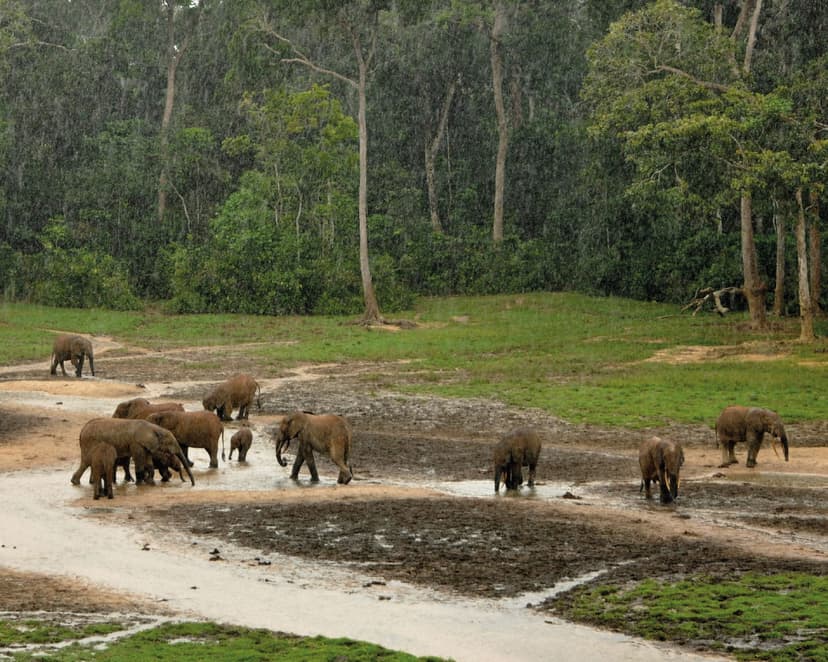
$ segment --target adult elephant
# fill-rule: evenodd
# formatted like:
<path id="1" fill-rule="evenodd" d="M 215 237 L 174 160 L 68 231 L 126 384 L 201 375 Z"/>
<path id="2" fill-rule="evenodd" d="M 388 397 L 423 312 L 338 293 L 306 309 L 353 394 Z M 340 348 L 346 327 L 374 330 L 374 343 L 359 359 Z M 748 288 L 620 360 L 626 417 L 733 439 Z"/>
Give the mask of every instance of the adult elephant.
<path id="1" fill-rule="evenodd" d="M 640 491 L 645 489 L 646 499 L 652 498 L 651 487 L 651 481 L 658 481 L 660 488 L 660 503 L 669 503 L 675 500 L 678 494 L 680 467 L 684 465 L 684 454 L 680 443 L 655 437 L 643 440 L 639 449 L 639 461 L 642 477 Z"/>
<path id="2" fill-rule="evenodd" d="M 307 462 L 312 482 L 318 482 L 319 478 L 314 459 L 314 451 L 327 455 L 339 467 L 338 484 L 347 484 L 353 479 L 353 471 L 348 463 L 352 442 L 351 429 L 346 420 L 340 416 L 331 414 L 318 415 L 300 411 L 295 411 L 282 418 L 276 438 L 276 454 L 278 463 L 282 466 L 287 466 L 287 462 L 281 455 L 282 451 L 288 448 L 293 439 L 298 440 L 299 446 L 290 476 L 294 480 L 298 479 L 298 473 L 303 463 Z"/>
<path id="3" fill-rule="evenodd" d="M 494 447 L 493 454 L 495 492 L 499 492 L 501 479 L 503 479 L 507 490 L 517 490 L 523 482 L 522 467 L 526 465 L 529 469 L 528 487 L 534 487 L 536 469 L 541 450 L 541 441 L 537 431 L 528 427 L 519 427 L 505 434 Z"/>
<path id="4" fill-rule="evenodd" d="M 144 398 L 135 398 L 121 403 L 120 403 L 113 414 L 113 418 L 140 419 L 146 419 L 150 414 L 166 411 L 184 411 L 184 406 L 180 403 L 169 402 L 153 403 Z"/>
<path id="5" fill-rule="evenodd" d="M 91 466 L 92 450 L 97 444 L 104 442 L 114 447 L 118 461 L 133 459 L 135 464 L 137 482 L 143 481 L 147 465 L 152 465 L 153 459 L 157 455 L 162 461 L 170 454 L 181 460 L 193 485 L 194 479 L 182 449 L 171 432 L 159 426 L 144 420 L 97 418 L 89 421 L 82 428 L 79 439 L 81 454 L 80 465 L 71 478 L 71 482 L 76 485 L 80 483 L 80 479 L 87 468 Z"/>
<path id="6" fill-rule="evenodd" d="M 91 374 L 95 376 L 93 351 L 91 342 L 88 338 L 79 335 L 61 334 L 55 338 L 52 351 L 50 373 L 56 375 L 57 366 L 60 365 L 63 376 L 67 375 L 63 362 L 69 359 L 75 368 L 76 377 L 81 377 L 85 357 L 88 357 Z"/>
<path id="7" fill-rule="evenodd" d="M 722 463 L 719 467 L 726 467 L 738 463 L 734 451 L 735 443 L 746 442 L 748 450 L 746 466 L 753 468 L 756 464 L 756 459 L 765 433 L 771 433 L 773 449 L 776 453 L 774 438 L 778 438 L 782 445 L 785 461 L 789 461 L 789 441 L 780 416 L 775 412 L 764 408 L 734 405 L 726 407 L 720 414 L 715 425 L 717 443 L 722 447 Z"/>
<path id="8" fill-rule="evenodd" d="M 189 447 L 204 448 L 210 456 L 210 468 L 218 468 L 218 441 L 220 436 L 222 441 L 222 460 L 225 460 L 224 443 L 224 429 L 221 420 L 214 413 L 206 411 L 191 412 L 181 411 L 163 411 L 149 415 L 146 420 L 170 431 L 175 437 L 183 450 L 185 460 L 188 465 L 192 466 L 188 456 Z"/>
<path id="9" fill-rule="evenodd" d="M 215 411 L 222 421 L 232 421 L 232 413 L 234 409 L 238 408 L 237 420 L 247 419 L 249 414 L 249 407 L 255 401 L 260 409 L 261 405 L 259 384 L 249 375 L 239 374 L 214 387 L 203 399 L 203 408 L 208 411 Z"/>

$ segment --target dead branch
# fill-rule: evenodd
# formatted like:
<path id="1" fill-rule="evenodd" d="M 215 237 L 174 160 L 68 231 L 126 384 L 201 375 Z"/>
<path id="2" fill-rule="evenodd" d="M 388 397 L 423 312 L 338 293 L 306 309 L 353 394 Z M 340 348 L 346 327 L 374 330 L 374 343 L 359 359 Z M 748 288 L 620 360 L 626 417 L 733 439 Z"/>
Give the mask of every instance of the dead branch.
<path id="1" fill-rule="evenodd" d="M 721 299 L 724 294 L 732 295 L 736 294 L 740 295 L 744 295 L 744 288 L 736 287 L 728 287 L 717 290 L 710 288 L 698 289 L 691 302 L 681 308 L 682 312 L 692 308 L 694 317 L 708 302 L 712 302 L 716 311 L 720 316 L 724 316 L 730 309 L 723 305 Z"/>

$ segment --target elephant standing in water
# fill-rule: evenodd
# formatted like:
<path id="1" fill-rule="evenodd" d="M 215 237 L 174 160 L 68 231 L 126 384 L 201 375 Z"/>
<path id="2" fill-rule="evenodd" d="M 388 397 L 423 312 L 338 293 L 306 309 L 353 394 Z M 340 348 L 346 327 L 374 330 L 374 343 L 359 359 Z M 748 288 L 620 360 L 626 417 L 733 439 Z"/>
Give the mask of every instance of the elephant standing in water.
<path id="1" fill-rule="evenodd" d="M 353 473 L 348 461 L 351 448 L 351 430 L 345 418 L 332 414 L 318 415 L 296 411 L 283 417 L 276 438 L 276 454 L 278 463 L 283 467 L 287 465 L 287 461 L 281 457 L 282 450 L 287 449 L 292 439 L 298 439 L 299 446 L 290 476 L 294 480 L 298 479 L 298 473 L 303 463 L 307 462 L 312 482 L 318 482 L 319 478 L 314 459 L 314 451 L 329 455 L 330 459 L 339 467 L 338 483 L 347 484 L 353 479 Z"/>
<path id="2" fill-rule="evenodd" d="M 225 460 L 224 441 L 224 427 L 217 415 L 207 411 L 188 412 L 184 411 L 163 411 L 149 415 L 146 420 L 170 431 L 175 437 L 183 450 L 185 460 L 189 467 L 193 465 L 188 456 L 188 447 L 204 448 L 210 456 L 210 468 L 218 468 L 218 442 L 220 436 L 222 441 L 222 460 Z"/>
<path id="3" fill-rule="evenodd" d="M 208 411 L 215 411 L 222 421 L 232 421 L 232 412 L 236 407 L 239 411 L 236 420 L 248 419 L 249 407 L 256 399 L 257 407 L 261 408 L 260 393 L 260 388 L 257 382 L 248 375 L 240 374 L 216 386 L 203 400 L 203 408 Z"/>
<path id="4" fill-rule="evenodd" d="M 651 481 L 658 481 L 660 488 L 660 503 L 670 503 L 678 497 L 679 477 L 680 469 L 684 462 L 683 449 L 679 443 L 669 440 L 664 440 L 658 437 L 653 437 L 642 441 L 639 450 L 639 461 L 642 477 L 640 491 L 645 489 L 646 499 L 652 498 L 651 487 Z"/>
<path id="5" fill-rule="evenodd" d="M 252 444 L 253 438 L 252 432 L 248 427 L 243 427 L 233 434 L 230 440 L 231 448 L 228 458 L 232 459 L 234 450 L 238 451 L 237 455 L 240 462 L 246 462 L 246 456 Z"/>
<path id="6" fill-rule="evenodd" d="M 782 420 L 776 412 L 763 408 L 734 405 L 725 408 L 720 414 L 716 422 L 716 433 L 717 443 L 722 447 L 722 463 L 719 467 L 725 467 L 738 462 L 735 456 L 734 449 L 736 442 L 747 442 L 748 451 L 746 466 L 750 468 L 756 466 L 756 458 L 764 436 L 766 432 L 771 434 L 773 448 L 776 453 L 774 438 L 778 438 L 782 445 L 785 462 L 789 460 L 789 447 L 788 438 Z"/>
<path id="7" fill-rule="evenodd" d="M 522 471 L 522 466 L 528 466 L 529 470 L 528 486 L 533 488 L 535 481 L 536 468 L 541 450 L 541 441 L 537 432 L 533 429 L 526 427 L 521 427 L 513 430 L 504 435 L 496 445 L 493 452 L 495 493 L 499 492 L 500 482 L 503 478 L 507 490 L 517 490 L 523 482 Z"/>
<path id="8" fill-rule="evenodd" d="M 77 335 L 61 334 L 55 338 L 51 358 L 50 374 L 56 375 L 57 366 L 60 366 L 63 376 L 67 375 L 64 366 L 64 360 L 70 360 L 75 368 L 76 377 L 81 377 L 84 360 L 88 356 L 91 374 L 95 376 L 93 351 L 91 342 L 88 338 Z"/>
<path id="9" fill-rule="evenodd" d="M 113 490 L 115 467 L 118 457 L 117 453 L 114 447 L 107 443 L 103 442 L 98 442 L 90 449 L 89 454 L 91 469 L 91 481 L 93 485 L 93 497 L 96 501 L 102 494 L 111 499 L 114 497 Z"/>

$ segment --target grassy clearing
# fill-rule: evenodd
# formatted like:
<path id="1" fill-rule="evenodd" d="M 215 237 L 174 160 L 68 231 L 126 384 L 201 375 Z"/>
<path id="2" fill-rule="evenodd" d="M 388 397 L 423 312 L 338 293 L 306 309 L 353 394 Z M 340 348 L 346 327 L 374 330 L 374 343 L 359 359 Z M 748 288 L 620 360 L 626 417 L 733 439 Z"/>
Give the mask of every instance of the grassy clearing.
<path id="1" fill-rule="evenodd" d="M 175 623 L 162 625 L 127 637 L 110 639 L 104 647 L 99 643 L 73 643 L 60 649 L 44 647 L 14 654 L 14 660 L 54 660 L 64 662 L 96 660 L 102 661 L 135 662 L 151 659 L 161 662 L 215 661 L 268 660 L 323 662 L 338 660 L 345 662 L 368 662 L 372 661 L 405 662 L 419 660 L 440 660 L 432 657 L 422 658 L 386 649 L 372 644 L 345 639 L 307 638 L 273 633 L 267 630 L 251 629 L 207 623 Z M 0 643 L 5 646 L 27 643 L 54 643 L 70 641 L 101 632 L 80 633 L 76 636 L 54 636 L 45 641 L 33 642 L 22 634 L 16 637 L 7 624 L 0 624 Z"/>
<path id="2" fill-rule="evenodd" d="M 638 428 L 674 422 L 711 424 L 723 406 L 733 403 L 759 404 L 779 411 L 787 422 L 828 419 L 828 357 L 824 340 L 812 345 L 799 345 L 797 320 L 782 320 L 771 333 L 748 332 L 743 317 L 689 316 L 674 306 L 564 293 L 464 298 L 423 299 L 405 316 L 419 323 L 414 330 L 393 331 L 363 328 L 350 319 L 327 317 L 258 317 L 235 315 L 197 315 L 167 316 L 156 312 L 130 313 L 60 309 L 10 304 L 0 307 L 0 365 L 48 357 L 54 329 L 106 335 L 151 349 L 238 344 L 269 372 L 308 362 L 376 362 L 377 372 L 364 378 L 383 388 L 447 396 L 496 398 L 513 405 L 536 407 L 573 422 Z M 662 354 L 681 362 L 653 359 Z M 688 356 L 687 348 L 703 348 Z"/>
<path id="3" fill-rule="evenodd" d="M 785 573 L 774 575 L 747 574 L 735 579 L 696 577 L 673 583 L 648 579 L 631 586 L 604 585 L 574 590 L 568 597 L 568 605 L 560 615 L 651 639 L 670 641 L 734 654 L 738 660 L 828 660 L 828 578 L 805 574 Z"/>
<path id="4" fill-rule="evenodd" d="M 682 315 L 676 306 L 565 293 L 545 293 L 525 295 L 423 299 L 405 316 L 419 323 L 416 329 L 399 331 L 366 329 L 343 317 L 261 317 L 230 315 L 167 316 L 156 312 L 130 313 L 60 309 L 10 304 L 0 306 L 0 364 L 43 359 L 49 354 L 54 329 L 114 336 L 117 340 L 153 349 L 238 344 L 269 373 L 307 362 L 374 362 L 380 366 L 363 378 L 385 389 L 459 397 L 492 397 L 514 405 L 540 408 L 572 422 L 639 428 L 674 422 L 711 424 L 722 407 L 732 403 L 759 404 L 778 410 L 786 422 L 828 419 L 828 345 L 822 340 L 813 345 L 798 344 L 798 320 L 780 320 L 772 332 L 749 332 L 743 316 Z M 651 360 L 661 354 L 681 361 Z M 818 331 L 828 334 L 823 322 Z"/>

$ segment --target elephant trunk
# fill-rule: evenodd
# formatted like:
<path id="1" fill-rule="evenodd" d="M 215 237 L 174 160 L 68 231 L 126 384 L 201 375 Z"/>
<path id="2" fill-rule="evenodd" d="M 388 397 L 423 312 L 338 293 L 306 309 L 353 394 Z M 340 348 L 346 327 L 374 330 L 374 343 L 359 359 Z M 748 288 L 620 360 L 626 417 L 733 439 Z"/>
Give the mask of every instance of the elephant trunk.
<path id="1" fill-rule="evenodd" d="M 276 453 L 277 461 L 281 467 L 287 467 L 287 460 L 284 459 L 281 454 L 283 449 L 289 448 L 290 440 L 289 438 L 280 438 L 277 442 L 276 449 Z"/>
<path id="2" fill-rule="evenodd" d="M 679 481 L 678 474 L 669 474 L 668 480 L 670 496 L 671 496 L 673 500 L 676 500 L 678 493 L 678 489 Z"/>
<path id="3" fill-rule="evenodd" d="M 788 440 L 787 436 L 783 433 L 780 439 L 782 445 L 784 457 L 786 462 L 789 460 L 789 447 Z"/>
<path id="4" fill-rule="evenodd" d="M 194 478 L 189 463 L 184 455 L 183 451 L 179 451 L 176 455 L 187 473 L 193 487 L 195 485 Z"/>

